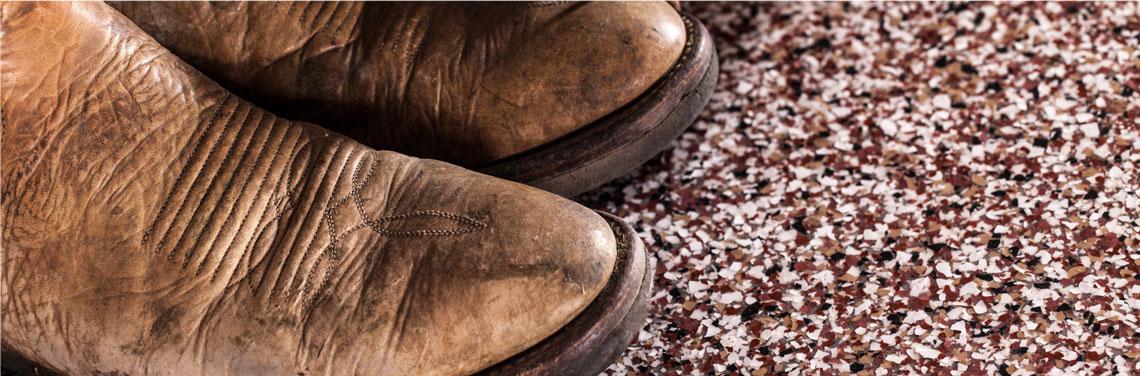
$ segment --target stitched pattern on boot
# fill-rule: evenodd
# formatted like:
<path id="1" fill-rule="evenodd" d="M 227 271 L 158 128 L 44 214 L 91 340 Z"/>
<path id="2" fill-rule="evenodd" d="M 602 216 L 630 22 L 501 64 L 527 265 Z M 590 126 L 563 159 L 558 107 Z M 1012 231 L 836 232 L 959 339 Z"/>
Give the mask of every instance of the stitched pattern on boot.
<path id="1" fill-rule="evenodd" d="M 379 235 L 392 238 L 409 237 L 449 236 L 479 231 L 487 227 L 487 224 L 469 216 L 438 210 L 419 210 L 407 213 L 383 216 L 372 218 L 365 209 L 361 192 L 364 187 L 373 177 L 378 166 L 376 159 L 370 159 L 365 163 L 356 164 L 350 178 L 351 189 L 347 195 L 333 201 L 323 212 L 321 221 L 323 226 L 328 230 L 329 242 L 321 251 L 300 288 L 303 294 L 302 301 L 303 310 L 307 311 L 311 308 L 317 293 L 323 289 L 341 261 L 341 241 L 352 233 L 366 228 Z M 424 217 L 445 219 L 461 225 L 449 228 L 423 228 L 399 231 L 384 227 L 385 224 L 397 224 L 401 221 Z M 351 225 L 339 232 L 334 211 L 350 201 L 360 222 Z M 311 282 L 317 271 L 317 265 L 327 264 L 324 274 L 314 287 Z M 359 176 L 362 164 L 367 164 L 367 171 L 362 180 Z"/>

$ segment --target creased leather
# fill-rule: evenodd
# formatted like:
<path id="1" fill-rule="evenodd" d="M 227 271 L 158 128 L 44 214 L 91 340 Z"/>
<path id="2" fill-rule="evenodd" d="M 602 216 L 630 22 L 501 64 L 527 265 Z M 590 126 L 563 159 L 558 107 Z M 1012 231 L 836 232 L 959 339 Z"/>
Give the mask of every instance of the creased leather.
<path id="1" fill-rule="evenodd" d="M 372 147 L 471 166 L 502 159 L 550 142 L 610 113 L 635 99 L 672 68 L 685 46 L 685 27 L 677 11 L 665 2 L 604 2 L 486 3 L 344 2 L 295 3 L 115 2 L 115 6 L 164 45 L 237 94 L 286 117 L 313 122 L 345 134 Z"/>
<path id="2" fill-rule="evenodd" d="M 560 329 L 598 295 L 614 267 L 615 240 L 605 221 L 589 210 L 557 196 L 439 162 L 372 150 L 345 137 L 310 124 L 284 120 L 238 99 L 181 61 L 103 3 L 4 3 L 0 7 L 3 48 L 0 53 L 3 207 L 3 345 L 68 374 L 469 374 L 519 352 Z"/>

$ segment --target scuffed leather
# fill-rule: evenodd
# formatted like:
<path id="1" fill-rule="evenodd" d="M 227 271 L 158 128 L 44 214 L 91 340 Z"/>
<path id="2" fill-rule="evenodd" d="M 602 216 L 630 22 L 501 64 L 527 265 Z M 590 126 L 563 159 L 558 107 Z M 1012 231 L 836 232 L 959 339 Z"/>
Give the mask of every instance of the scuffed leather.
<path id="1" fill-rule="evenodd" d="M 515 155 L 567 134 L 631 102 L 671 69 L 684 49 L 685 25 L 676 10 L 667 2 L 541 3 L 420 3 L 408 2 L 286 3 L 126 2 L 112 4 L 164 45 L 239 95 L 284 116 L 320 124 L 378 149 L 389 150 L 471 166 Z"/>
<path id="2" fill-rule="evenodd" d="M 558 196 L 442 163 L 373 150 L 314 125 L 284 120 L 238 99 L 169 53 L 125 18 L 103 3 L 4 3 L 0 7 L 3 48 L 0 52 L 3 206 L 3 345 L 67 374 L 332 374 L 438 375 L 471 373 L 520 352 L 558 330 L 593 300 L 607 281 L 615 263 L 615 237 L 598 215 Z"/>

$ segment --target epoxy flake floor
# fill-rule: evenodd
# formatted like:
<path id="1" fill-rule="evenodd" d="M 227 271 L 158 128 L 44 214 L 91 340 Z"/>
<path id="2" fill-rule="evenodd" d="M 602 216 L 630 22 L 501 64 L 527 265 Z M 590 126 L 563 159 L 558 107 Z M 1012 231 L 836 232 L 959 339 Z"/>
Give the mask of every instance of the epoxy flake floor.
<path id="1" fill-rule="evenodd" d="M 673 147 L 634 174 L 583 196 L 588 205 L 616 213 L 635 225 L 657 262 L 650 322 L 611 374 L 1010 374 L 1132 374 L 1140 359 L 1140 50 L 1140 5 L 1133 3 L 932 4 L 708 3 L 691 5 L 716 39 L 722 65 L 719 86 L 705 114 Z"/>

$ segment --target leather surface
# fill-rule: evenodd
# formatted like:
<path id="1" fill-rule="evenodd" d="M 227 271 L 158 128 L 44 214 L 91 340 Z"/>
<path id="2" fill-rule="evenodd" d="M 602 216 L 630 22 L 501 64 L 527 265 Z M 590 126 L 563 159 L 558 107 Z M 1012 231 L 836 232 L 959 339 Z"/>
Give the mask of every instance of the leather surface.
<path id="1" fill-rule="evenodd" d="M 125 18 L 103 3 L 5 3 L 0 6 L 3 50 L 0 54 L 3 197 L 3 345 L 68 374 L 466 374 L 522 351 L 558 330 L 596 297 L 614 268 L 615 240 L 606 223 L 590 210 L 551 194 L 439 162 L 376 151 L 314 125 L 281 119 L 235 97 L 169 53 Z"/>
<path id="2" fill-rule="evenodd" d="M 685 46 L 685 27 L 677 11 L 668 2 L 543 3 L 417 3 L 413 2 L 285 3 L 126 2 L 112 4 L 163 44 L 236 93 L 282 116 L 318 123 L 374 147 L 471 166 L 518 154 L 567 134 L 631 102 L 670 70 Z"/>

